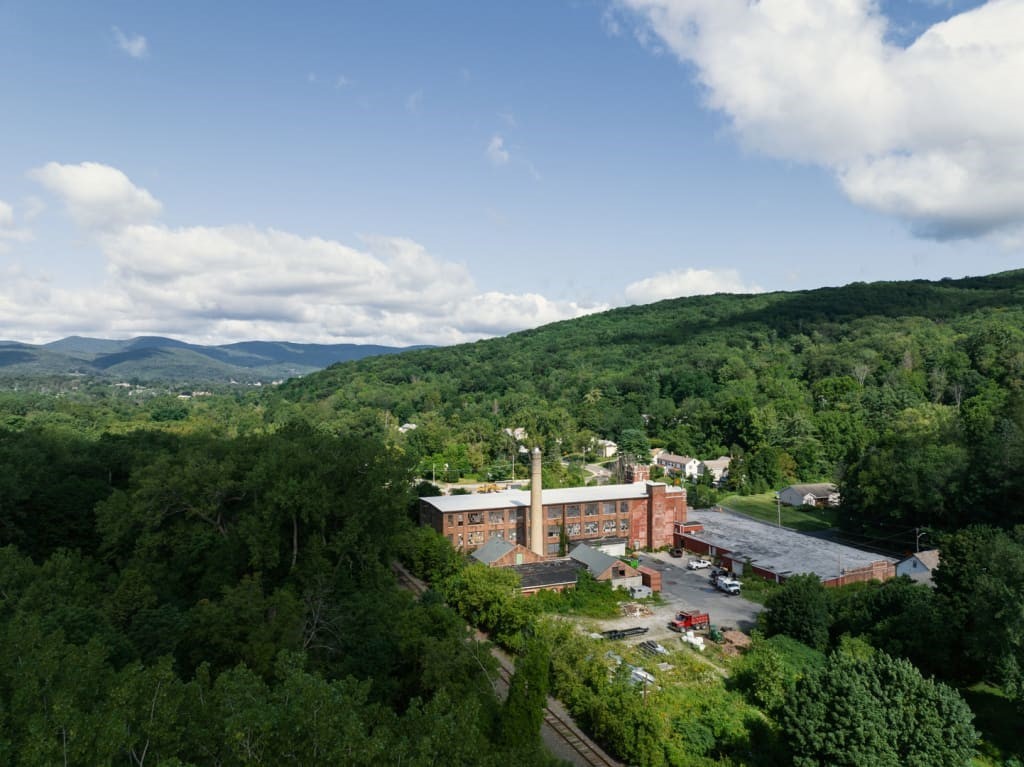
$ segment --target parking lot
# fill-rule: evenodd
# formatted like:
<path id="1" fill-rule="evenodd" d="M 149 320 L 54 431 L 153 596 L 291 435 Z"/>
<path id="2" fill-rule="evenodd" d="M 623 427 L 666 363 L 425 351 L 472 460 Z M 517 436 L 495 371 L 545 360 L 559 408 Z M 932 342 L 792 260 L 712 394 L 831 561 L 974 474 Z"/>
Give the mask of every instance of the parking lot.
<path id="1" fill-rule="evenodd" d="M 712 624 L 718 627 L 735 628 L 748 633 L 756 624 L 756 620 L 763 607 L 740 596 L 730 596 L 715 588 L 710 582 L 708 569 L 688 570 L 686 564 L 692 557 L 672 558 L 666 551 L 653 554 L 640 554 L 640 564 L 660 572 L 662 576 L 662 599 L 664 604 L 656 608 L 653 615 L 637 618 L 625 617 L 601 622 L 603 629 L 625 628 L 631 626 L 647 626 L 650 632 L 641 638 L 678 637 L 666 627 L 677 611 L 690 610 L 708 613 Z"/>

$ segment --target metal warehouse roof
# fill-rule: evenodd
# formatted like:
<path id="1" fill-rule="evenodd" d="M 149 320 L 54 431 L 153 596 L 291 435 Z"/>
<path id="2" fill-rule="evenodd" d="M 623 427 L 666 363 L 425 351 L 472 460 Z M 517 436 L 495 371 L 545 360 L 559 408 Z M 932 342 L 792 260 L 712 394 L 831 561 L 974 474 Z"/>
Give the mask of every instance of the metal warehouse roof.
<path id="1" fill-rule="evenodd" d="M 482 493 L 467 495 L 429 496 L 420 499 L 443 512 L 460 512 L 479 511 L 517 507 L 530 507 L 530 491 L 509 490 L 494 493 Z M 542 490 L 542 505 L 549 505 L 638 499 L 647 497 L 647 483 L 635 483 L 633 484 L 602 485 Z M 680 488 L 666 486 L 667 495 L 678 494 L 683 492 Z"/>
<path id="2" fill-rule="evenodd" d="M 896 559 L 865 551 L 817 537 L 772 525 L 737 514 L 707 510 L 688 510 L 687 524 L 702 524 L 704 531 L 686 534 L 696 539 L 728 551 L 731 558 L 741 561 L 749 559 L 752 564 L 783 576 L 805 573 L 812 573 L 824 580 L 840 577 L 841 572 L 863 567 L 882 561 L 896 563 Z"/>

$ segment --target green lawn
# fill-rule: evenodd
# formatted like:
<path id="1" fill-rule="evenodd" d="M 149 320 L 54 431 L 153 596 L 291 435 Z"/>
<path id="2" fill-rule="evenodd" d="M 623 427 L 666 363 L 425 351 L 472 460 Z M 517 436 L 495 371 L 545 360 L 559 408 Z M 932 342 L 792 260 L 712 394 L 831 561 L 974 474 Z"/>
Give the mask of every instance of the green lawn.
<path id="1" fill-rule="evenodd" d="M 727 496 L 720 501 L 719 505 L 726 509 L 738 512 L 772 524 L 778 523 L 778 512 L 774 492 L 768 492 L 763 494 L 746 496 L 736 495 Z M 837 519 L 837 512 L 832 509 L 820 509 L 805 511 L 781 505 L 781 523 L 785 527 L 806 532 L 822 530 L 835 526 Z"/>

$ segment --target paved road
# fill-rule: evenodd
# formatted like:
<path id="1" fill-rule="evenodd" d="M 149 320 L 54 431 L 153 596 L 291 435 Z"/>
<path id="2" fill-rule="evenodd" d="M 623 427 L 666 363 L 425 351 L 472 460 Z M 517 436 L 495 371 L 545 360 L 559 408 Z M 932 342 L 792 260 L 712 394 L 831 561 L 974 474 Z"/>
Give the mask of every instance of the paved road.
<path id="1" fill-rule="evenodd" d="M 666 624 L 679 610 L 694 610 L 709 613 L 711 623 L 719 627 L 734 628 L 747 632 L 756 626 L 757 615 L 763 610 L 763 606 L 745 599 L 741 596 L 730 596 L 714 588 L 708 578 L 708 570 L 689 571 L 685 566 L 691 557 L 672 558 L 666 553 L 640 554 L 641 565 L 658 570 L 662 575 L 662 597 L 664 604 L 654 610 L 651 616 L 636 618 L 623 617 L 598 622 L 601 630 L 645 625 L 650 631 L 631 644 L 645 639 L 666 640 L 671 641 L 679 636 L 668 629 Z"/>
<path id="2" fill-rule="evenodd" d="M 685 565 L 692 557 L 672 558 L 666 553 L 640 555 L 641 564 L 662 572 L 662 597 L 674 610 L 691 609 L 709 612 L 712 623 L 719 626 L 732 627 L 747 632 L 756 626 L 757 615 L 763 610 L 763 606 L 745 599 L 741 596 L 730 596 L 715 588 L 708 578 L 709 570 L 688 570 Z"/>

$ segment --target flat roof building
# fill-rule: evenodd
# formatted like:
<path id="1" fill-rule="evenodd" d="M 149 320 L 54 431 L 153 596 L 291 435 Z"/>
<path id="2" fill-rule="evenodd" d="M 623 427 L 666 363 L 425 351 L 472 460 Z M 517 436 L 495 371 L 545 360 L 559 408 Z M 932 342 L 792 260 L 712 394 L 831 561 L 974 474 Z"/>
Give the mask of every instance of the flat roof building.
<path id="1" fill-rule="evenodd" d="M 895 559 L 854 548 L 825 539 L 768 524 L 748 517 L 723 511 L 695 510 L 689 512 L 687 524 L 677 526 L 677 545 L 700 554 L 718 558 L 725 567 L 742 576 L 749 570 L 763 577 L 781 582 L 792 575 L 810 573 L 816 575 L 827 586 L 872 580 L 886 580 L 895 576 Z"/>

